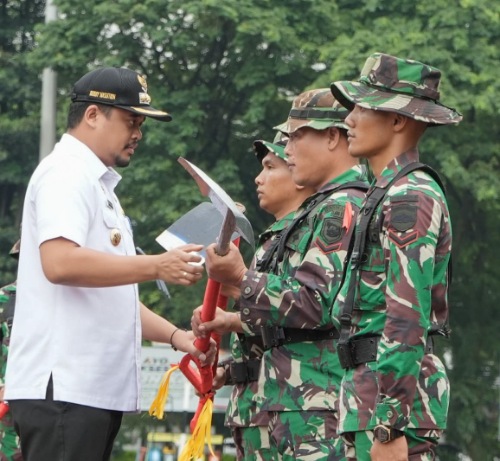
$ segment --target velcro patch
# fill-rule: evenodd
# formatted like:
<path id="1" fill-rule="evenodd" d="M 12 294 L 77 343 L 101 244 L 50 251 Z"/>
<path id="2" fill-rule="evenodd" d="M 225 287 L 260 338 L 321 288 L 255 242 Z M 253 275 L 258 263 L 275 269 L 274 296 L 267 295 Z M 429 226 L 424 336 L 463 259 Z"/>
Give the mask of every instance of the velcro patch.
<path id="1" fill-rule="evenodd" d="M 343 216 L 335 216 L 326 218 L 323 220 L 323 224 L 320 235 L 315 242 L 318 247 L 320 247 L 323 252 L 326 253 L 333 251 L 337 251 L 341 245 L 339 242 L 341 241 L 343 234 L 343 230 L 342 226 L 343 220 Z"/>
<path id="2" fill-rule="evenodd" d="M 416 223 L 417 219 L 417 206 L 413 204 L 407 203 L 399 203 L 401 204 L 394 205 L 391 209 L 391 216 L 389 226 L 400 232 L 404 232 L 414 227 Z"/>

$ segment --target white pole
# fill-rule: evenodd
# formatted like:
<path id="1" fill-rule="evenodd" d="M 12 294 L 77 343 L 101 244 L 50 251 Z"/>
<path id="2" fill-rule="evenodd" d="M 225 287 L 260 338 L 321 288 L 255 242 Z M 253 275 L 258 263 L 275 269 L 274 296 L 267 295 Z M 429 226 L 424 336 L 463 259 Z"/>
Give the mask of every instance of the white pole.
<path id="1" fill-rule="evenodd" d="M 57 77 L 56 73 L 50 68 L 45 68 L 43 72 L 42 81 L 41 119 L 40 126 L 39 160 L 41 160 L 51 152 L 56 142 L 56 103 Z M 47 0 L 45 11 L 45 24 L 57 18 L 57 10 L 51 0 Z"/>

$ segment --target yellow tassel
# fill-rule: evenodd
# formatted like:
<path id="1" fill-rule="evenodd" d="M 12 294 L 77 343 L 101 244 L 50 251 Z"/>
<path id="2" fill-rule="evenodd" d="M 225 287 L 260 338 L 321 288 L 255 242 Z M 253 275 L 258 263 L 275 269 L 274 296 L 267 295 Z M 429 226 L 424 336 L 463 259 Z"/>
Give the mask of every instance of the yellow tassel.
<path id="1" fill-rule="evenodd" d="M 170 378 L 173 372 L 179 369 L 179 365 L 173 365 L 163 376 L 156 396 L 150 407 L 149 412 L 150 416 L 156 417 L 158 419 L 163 419 L 164 414 L 164 410 L 168 396 L 169 384 Z"/>
<path id="2" fill-rule="evenodd" d="M 179 461 L 192 461 L 197 460 L 203 457 L 203 451 L 205 443 L 206 442 L 212 455 L 214 454 L 211 444 L 211 425 L 213 409 L 213 402 L 211 398 L 207 398 L 205 402 L 196 425 L 191 436 L 179 457 Z"/>

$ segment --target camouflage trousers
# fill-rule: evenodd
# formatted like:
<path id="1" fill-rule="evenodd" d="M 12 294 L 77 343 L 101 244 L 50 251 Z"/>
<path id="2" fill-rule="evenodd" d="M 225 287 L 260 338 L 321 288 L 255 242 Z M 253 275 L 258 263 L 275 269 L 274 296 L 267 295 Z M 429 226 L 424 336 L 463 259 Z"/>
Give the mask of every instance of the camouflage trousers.
<path id="1" fill-rule="evenodd" d="M 443 431 L 439 430 L 409 429 L 405 429 L 405 435 L 408 445 L 408 461 L 433 461 L 436 459 L 434 450 Z M 373 431 L 360 431 L 347 433 L 342 435 L 346 449 L 346 461 L 371 461 L 370 450 L 373 443 Z"/>
<path id="2" fill-rule="evenodd" d="M 22 457 L 19 445 L 19 440 L 14 428 L 11 414 L 7 413 L 0 421 L 0 461 L 22 461 Z"/>
<path id="3" fill-rule="evenodd" d="M 345 461 L 343 441 L 337 434 L 338 421 L 336 413 L 332 411 L 284 411 L 282 412 L 270 412 L 270 422 L 269 429 L 271 446 L 275 447 L 277 454 L 275 459 L 285 461 L 299 460 L 306 461 Z"/>
<path id="4" fill-rule="evenodd" d="M 276 457 L 270 446 L 268 430 L 268 426 L 252 426 L 250 427 L 236 427 L 232 428 L 232 434 L 236 448 L 237 460 L 240 461 L 272 461 L 276 460 Z"/>

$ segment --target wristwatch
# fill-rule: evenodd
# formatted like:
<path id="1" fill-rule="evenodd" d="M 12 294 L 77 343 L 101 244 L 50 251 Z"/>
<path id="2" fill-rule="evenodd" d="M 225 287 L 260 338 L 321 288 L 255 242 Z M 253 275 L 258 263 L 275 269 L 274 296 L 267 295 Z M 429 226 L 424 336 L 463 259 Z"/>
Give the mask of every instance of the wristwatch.
<path id="1" fill-rule="evenodd" d="M 376 425 L 373 431 L 375 439 L 384 444 L 389 442 L 404 435 L 404 432 L 384 425 Z"/>

